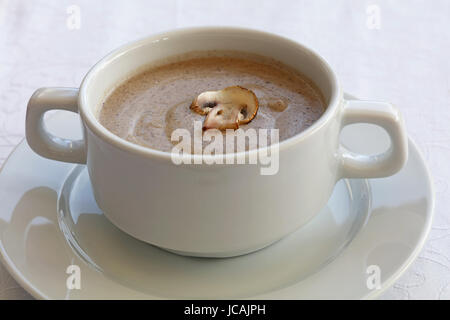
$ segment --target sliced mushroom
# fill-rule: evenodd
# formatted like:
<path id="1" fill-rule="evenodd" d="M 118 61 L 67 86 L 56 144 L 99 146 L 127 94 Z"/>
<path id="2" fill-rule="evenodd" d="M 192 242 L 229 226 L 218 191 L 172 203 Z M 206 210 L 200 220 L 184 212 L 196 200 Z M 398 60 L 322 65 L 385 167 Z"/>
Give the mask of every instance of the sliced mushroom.
<path id="1" fill-rule="evenodd" d="M 231 129 L 235 129 L 239 128 L 239 125 L 248 123 L 256 116 L 258 109 L 258 100 L 256 96 L 251 90 L 238 86 L 233 86 L 217 91 L 208 91 L 201 94 L 193 101 L 190 107 L 193 111 L 201 115 L 207 115 L 203 127 L 204 130 L 215 128 L 220 130 Z"/>
<path id="2" fill-rule="evenodd" d="M 202 93 L 191 103 L 190 109 L 197 113 L 201 115 L 205 115 L 208 114 L 211 109 L 217 105 L 217 91 L 207 91 Z"/>

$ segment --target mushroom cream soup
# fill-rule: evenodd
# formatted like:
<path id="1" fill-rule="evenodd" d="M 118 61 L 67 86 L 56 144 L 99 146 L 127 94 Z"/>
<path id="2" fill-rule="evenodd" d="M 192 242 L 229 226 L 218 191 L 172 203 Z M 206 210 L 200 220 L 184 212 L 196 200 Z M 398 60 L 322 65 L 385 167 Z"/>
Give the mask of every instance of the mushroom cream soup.
<path id="1" fill-rule="evenodd" d="M 201 127 L 203 135 L 212 129 L 220 130 L 224 135 L 227 130 L 244 129 L 278 129 L 279 141 L 292 137 L 311 126 L 323 113 L 326 107 L 321 93 L 311 81 L 295 70 L 272 59 L 241 52 L 209 51 L 185 54 L 148 67 L 125 81 L 113 90 L 106 98 L 100 111 L 99 118 L 100 123 L 116 135 L 133 143 L 150 148 L 170 152 L 178 142 L 170 138 L 176 129 L 187 129 L 194 137 L 194 128 Z M 209 143 L 203 141 L 203 147 Z M 247 150 L 253 146 L 246 145 Z"/>

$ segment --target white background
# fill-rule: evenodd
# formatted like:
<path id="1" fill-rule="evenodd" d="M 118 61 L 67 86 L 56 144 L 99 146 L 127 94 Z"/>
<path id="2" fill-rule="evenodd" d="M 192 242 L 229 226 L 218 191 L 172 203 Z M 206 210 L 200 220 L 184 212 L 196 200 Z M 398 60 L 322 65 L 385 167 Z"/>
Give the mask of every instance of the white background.
<path id="1" fill-rule="evenodd" d="M 450 0 L 298 0 L 252 1 L 213 0 L 115 1 L 48 1 L 0 0 L 0 165 L 24 135 L 24 121 L 27 101 L 36 88 L 47 86 L 77 87 L 90 67 L 105 54 L 123 43 L 157 32 L 178 27 L 205 25 L 223 25 L 244 26 L 269 31 L 294 39 L 314 49 L 326 58 L 335 69 L 346 91 L 362 98 L 384 100 L 394 103 L 404 113 L 409 134 L 419 145 L 433 174 L 436 194 L 436 214 L 430 236 L 419 257 L 397 283 L 383 295 L 382 299 L 450 299 L 450 102 Z M 0 265 L 0 299 L 29 297 Z M 80 25 L 73 14 L 80 10 Z"/>

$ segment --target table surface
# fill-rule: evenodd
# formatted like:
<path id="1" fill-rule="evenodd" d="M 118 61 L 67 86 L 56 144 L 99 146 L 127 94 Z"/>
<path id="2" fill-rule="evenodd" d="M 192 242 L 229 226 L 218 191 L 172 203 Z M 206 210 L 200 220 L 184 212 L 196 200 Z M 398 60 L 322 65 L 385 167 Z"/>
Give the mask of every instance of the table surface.
<path id="1" fill-rule="evenodd" d="M 0 0 L 0 139 L 0 166 L 24 135 L 24 123 L 27 101 L 36 88 L 48 86 L 78 87 L 88 69 L 105 54 L 123 43 L 154 33 L 178 27 L 208 25 L 225 25 L 249 27 L 268 31 L 292 38 L 314 49 L 326 58 L 335 69 L 345 90 L 359 97 L 393 102 L 400 109 L 405 118 L 409 135 L 416 141 L 423 153 L 433 175 L 436 195 L 435 217 L 430 235 L 420 255 L 403 276 L 383 295 L 381 299 L 450 299 L 450 125 L 450 22 L 450 1 L 446 0 L 369 0 L 284 0 L 270 1 L 254 0 L 240 1 L 224 0 L 216 1 L 188 0 L 132 1 L 89 1 L 85 0 L 51 1 Z M 0 264 L 0 299 L 31 298 L 13 279 Z"/>

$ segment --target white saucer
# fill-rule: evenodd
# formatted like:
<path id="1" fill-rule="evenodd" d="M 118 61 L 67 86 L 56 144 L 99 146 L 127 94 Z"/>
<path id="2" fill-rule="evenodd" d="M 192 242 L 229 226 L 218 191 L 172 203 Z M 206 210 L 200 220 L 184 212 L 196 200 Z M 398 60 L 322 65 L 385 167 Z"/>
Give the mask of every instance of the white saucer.
<path id="1" fill-rule="evenodd" d="M 367 180 L 344 180 L 338 183 L 328 204 L 308 225 L 269 247 L 251 254 L 229 259 L 211 259 L 182 257 L 139 241 L 120 231 L 107 221 L 95 203 L 85 167 L 47 160 L 34 154 L 25 142 L 21 143 L 10 156 L 0 173 L 0 250 L 2 261 L 14 278 L 36 298 L 59 299 L 157 299 L 161 298 L 204 299 L 224 298 L 285 299 L 358 299 L 375 297 L 392 284 L 405 270 L 419 253 L 431 226 L 434 199 L 430 177 L 423 160 L 415 144 L 409 141 L 410 153 L 408 164 L 401 172 L 390 178 Z M 346 128 L 342 134 L 342 141 L 348 147 L 359 152 L 374 153 L 382 151 L 389 143 L 386 134 L 378 128 L 368 125 L 354 125 Z M 66 112 L 57 112 L 48 122 L 49 127 L 57 133 L 72 137 L 80 135 L 78 117 Z M 81 270 L 81 290 L 67 290 L 66 283 L 68 276 L 66 270 L 69 265 L 78 265 Z M 377 265 L 382 273 L 379 289 L 370 289 L 367 285 L 367 267 Z"/>

